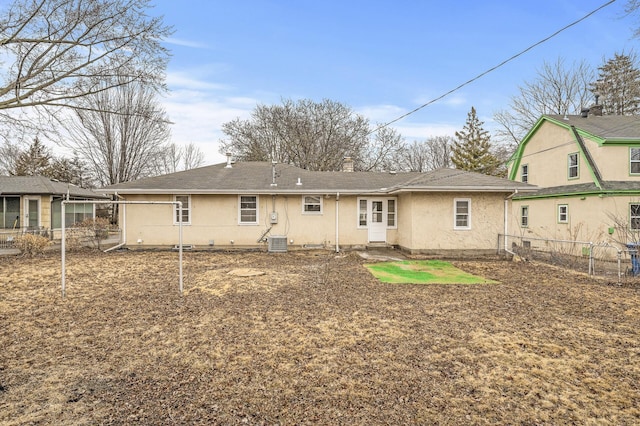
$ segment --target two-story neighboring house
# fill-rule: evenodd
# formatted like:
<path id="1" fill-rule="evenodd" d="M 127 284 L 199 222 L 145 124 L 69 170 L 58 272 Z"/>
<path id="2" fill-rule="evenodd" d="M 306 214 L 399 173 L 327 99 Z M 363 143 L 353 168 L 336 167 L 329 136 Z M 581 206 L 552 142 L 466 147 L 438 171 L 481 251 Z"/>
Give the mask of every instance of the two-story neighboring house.
<path id="1" fill-rule="evenodd" d="M 541 188 L 534 194 L 519 194 L 513 197 L 513 212 L 521 234 L 533 237 L 590 241 L 610 241 L 625 242 L 629 236 L 640 232 L 640 116 L 602 116 L 597 105 L 579 115 L 562 116 L 558 115 L 543 115 L 521 142 L 509 165 L 509 179 L 535 185 Z"/>

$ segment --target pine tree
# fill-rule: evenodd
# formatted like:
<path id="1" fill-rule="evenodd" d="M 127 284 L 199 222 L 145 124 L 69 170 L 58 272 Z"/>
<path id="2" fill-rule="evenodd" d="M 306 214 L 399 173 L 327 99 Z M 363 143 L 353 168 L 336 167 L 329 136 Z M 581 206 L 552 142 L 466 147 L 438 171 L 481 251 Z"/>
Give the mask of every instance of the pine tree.
<path id="1" fill-rule="evenodd" d="M 451 161 L 457 169 L 482 173 L 497 176 L 504 176 L 505 173 L 498 158 L 492 154 L 491 149 L 490 136 L 489 132 L 482 127 L 484 123 L 479 120 L 476 114 L 476 110 L 473 106 L 467 117 L 466 123 L 462 130 L 455 133 L 456 140 L 453 145 Z"/>
<path id="2" fill-rule="evenodd" d="M 45 175 L 50 166 L 51 159 L 51 155 L 47 147 L 42 144 L 37 137 L 27 150 L 20 153 L 15 162 L 15 169 L 9 172 L 10 174 L 18 176 L 24 176 Z"/>
<path id="3" fill-rule="evenodd" d="M 40 142 L 39 138 L 35 138 L 33 143 L 25 151 L 17 151 L 14 163 L 8 171 L 9 175 L 20 176 L 34 176 L 38 175 L 83 187 L 88 188 L 92 186 L 92 179 L 88 176 L 83 162 L 79 159 L 77 155 L 72 159 L 68 159 L 63 157 L 58 158 L 51 154 L 49 148 Z"/>
<path id="4" fill-rule="evenodd" d="M 636 66 L 637 61 L 636 55 L 632 53 L 627 55 L 616 53 L 613 58 L 608 60 L 603 66 L 599 67 L 599 73 L 598 80 L 591 85 L 591 91 L 598 95 L 599 101 L 602 105 L 604 114 L 613 115 L 633 115 L 640 114 L 640 71 Z"/>

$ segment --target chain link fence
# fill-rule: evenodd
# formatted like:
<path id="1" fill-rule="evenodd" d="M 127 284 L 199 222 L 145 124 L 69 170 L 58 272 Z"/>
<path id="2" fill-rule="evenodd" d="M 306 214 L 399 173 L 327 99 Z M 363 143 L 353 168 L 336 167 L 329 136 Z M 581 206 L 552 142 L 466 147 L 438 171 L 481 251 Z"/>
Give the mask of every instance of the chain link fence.
<path id="1" fill-rule="evenodd" d="M 616 245 L 606 242 L 597 243 L 584 241 L 536 238 L 519 235 L 508 235 L 500 234 L 498 240 L 498 253 L 504 255 L 513 255 L 525 260 L 537 261 L 597 276 L 611 278 L 620 281 L 636 278 L 640 279 L 640 257 L 636 249 L 627 247 L 621 248 Z"/>

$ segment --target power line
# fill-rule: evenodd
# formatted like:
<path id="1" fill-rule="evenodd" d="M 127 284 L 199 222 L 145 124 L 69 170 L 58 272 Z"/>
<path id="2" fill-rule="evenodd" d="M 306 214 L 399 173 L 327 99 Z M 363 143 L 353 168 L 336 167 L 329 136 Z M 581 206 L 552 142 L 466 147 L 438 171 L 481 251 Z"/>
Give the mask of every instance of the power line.
<path id="1" fill-rule="evenodd" d="M 472 83 L 486 75 L 492 72 L 536 47 L 548 41 L 564 31 L 576 25 L 606 7 L 615 2 L 617 0 L 611 0 L 606 3 L 593 10 L 581 18 L 573 22 L 558 30 L 549 36 L 539 41 L 507 59 L 495 66 L 485 71 L 473 78 L 461 84 L 445 93 L 406 113 L 393 120 L 379 126 L 369 133 L 371 134 L 400 120 L 436 102 L 457 91 L 463 87 Z"/>

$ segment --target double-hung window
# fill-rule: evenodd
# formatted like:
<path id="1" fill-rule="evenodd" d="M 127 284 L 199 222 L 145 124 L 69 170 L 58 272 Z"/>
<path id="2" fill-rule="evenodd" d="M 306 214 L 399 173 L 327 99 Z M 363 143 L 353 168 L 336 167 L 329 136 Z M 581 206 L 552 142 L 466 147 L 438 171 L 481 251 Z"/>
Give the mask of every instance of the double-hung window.
<path id="1" fill-rule="evenodd" d="M 635 203 L 631 203 L 633 204 L 630 204 L 630 214 L 629 218 L 630 230 L 635 231 L 640 231 L 640 204 Z"/>
<path id="2" fill-rule="evenodd" d="M 396 226 L 396 200 L 394 199 L 391 199 L 387 200 L 387 226 L 390 228 L 395 228 Z"/>
<path id="3" fill-rule="evenodd" d="M 630 149 L 630 174 L 640 174 L 640 148 L 632 147 Z"/>
<path id="4" fill-rule="evenodd" d="M 578 178 L 579 174 L 579 154 L 577 153 L 572 153 L 568 155 L 568 178 L 571 179 Z"/>
<path id="5" fill-rule="evenodd" d="M 562 204 L 558 205 L 558 223 L 568 223 L 568 205 L 566 204 Z"/>
<path id="6" fill-rule="evenodd" d="M 323 208 L 323 200 L 322 196 L 318 195 L 312 196 L 303 196 L 303 214 L 322 214 Z"/>
<path id="7" fill-rule="evenodd" d="M 258 224 L 258 196 L 239 196 L 239 224 L 248 224 L 253 225 Z"/>
<path id="8" fill-rule="evenodd" d="M 454 199 L 454 229 L 471 229 L 471 199 Z"/>
<path id="9" fill-rule="evenodd" d="M 177 224 L 179 223 L 181 218 L 182 224 L 190 224 L 191 200 L 191 195 L 174 195 L 174 201 L 183 203 L 180 207 L 177 203 L 174 209 L 174 223 Z"/>
<path id="10" fill-rule="evenodd" d="M 360 199 L 359 202 L 359 221 L 358 223 L 360 227 L 366 227 L 367 225 L 367 199 Z"/>
<path id="11" fill-rule="evenodd" d="M 527 206 L 521 206 L 520 211 L 520 226 L 523 227 L 528 227 L 529 207 Z"/>
<path id="12" fill-rule="evenodd" d="M 526 165 L 522 165 L 521 172 L 521 180 L 523 183 L 527 183 L 528 181 L 528 164 L 524 164 Z"/>

